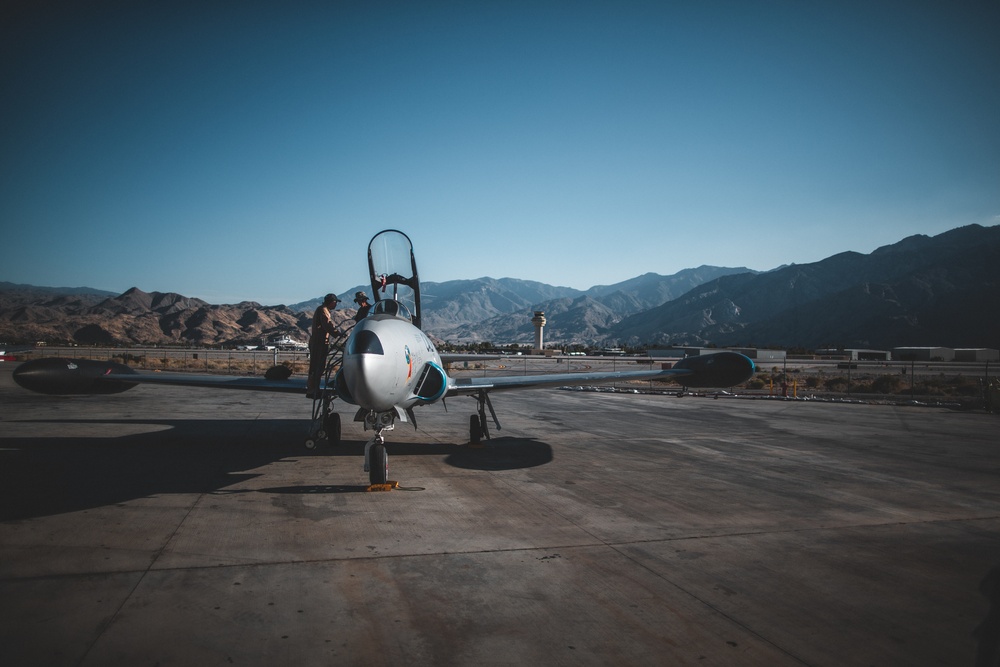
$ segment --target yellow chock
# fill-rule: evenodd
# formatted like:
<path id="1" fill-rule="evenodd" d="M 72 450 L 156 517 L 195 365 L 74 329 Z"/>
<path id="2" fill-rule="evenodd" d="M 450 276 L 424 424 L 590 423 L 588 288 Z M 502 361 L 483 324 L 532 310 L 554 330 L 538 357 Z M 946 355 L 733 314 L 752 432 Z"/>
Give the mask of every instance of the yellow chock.
<path id="1" fill-rule="evenodd" d="M 380 491 L 390 491 L 395 488 L 398 488 L 398 481 L 389 481 L 383 484 L 372 484 L 368 486 L 366 490 L 367 492 Z"/>

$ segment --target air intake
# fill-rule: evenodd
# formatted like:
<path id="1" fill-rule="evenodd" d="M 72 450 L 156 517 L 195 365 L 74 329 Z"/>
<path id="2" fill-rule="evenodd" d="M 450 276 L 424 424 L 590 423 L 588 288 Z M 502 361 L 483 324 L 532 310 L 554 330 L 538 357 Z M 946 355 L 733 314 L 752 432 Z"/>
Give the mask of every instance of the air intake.
<path id="1" fill-rule="evenodd" d="M 431 402 L 437 400 L 444 394 L 447 389 L 447 376 L 442 368 L 433 362 L 428 362 L 425 365 L 417 384 L 415 395 L 420 399 L 427 402 Z"/>

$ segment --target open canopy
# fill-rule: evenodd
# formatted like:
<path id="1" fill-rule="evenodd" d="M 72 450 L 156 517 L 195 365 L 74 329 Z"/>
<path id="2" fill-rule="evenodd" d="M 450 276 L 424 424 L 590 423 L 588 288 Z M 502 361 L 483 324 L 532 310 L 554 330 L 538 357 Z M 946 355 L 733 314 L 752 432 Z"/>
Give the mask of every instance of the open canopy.
<path id="1" fill-rule="evenodd" d="M 397 230 L 385 230 L 374 236 L 369 243 L 368 258 L 371 284 L 375 301 L 373 313 L 397 314 L 404 317 L 408 311 L 411 320 L 415 326 L 420 327 L 420 304 L 419 281 L 412 243 L 407 235 Z M 394 305 L 381 301 L 393 301 L 404 307 L 400 309 Z"/>

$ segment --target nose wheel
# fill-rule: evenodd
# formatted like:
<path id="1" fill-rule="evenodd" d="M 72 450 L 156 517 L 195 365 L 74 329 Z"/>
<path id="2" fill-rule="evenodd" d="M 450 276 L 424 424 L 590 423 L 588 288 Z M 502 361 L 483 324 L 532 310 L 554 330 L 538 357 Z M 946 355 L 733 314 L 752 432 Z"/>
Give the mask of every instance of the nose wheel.
<path id="1" fill-rule="evenodd" d="M 365 469 L 369 474 L 369 480 L 371 485 L 383 485 L 388 483 L 388 456 L 380 428 L 373 438 L 366 444 L 365 455 Z"/>

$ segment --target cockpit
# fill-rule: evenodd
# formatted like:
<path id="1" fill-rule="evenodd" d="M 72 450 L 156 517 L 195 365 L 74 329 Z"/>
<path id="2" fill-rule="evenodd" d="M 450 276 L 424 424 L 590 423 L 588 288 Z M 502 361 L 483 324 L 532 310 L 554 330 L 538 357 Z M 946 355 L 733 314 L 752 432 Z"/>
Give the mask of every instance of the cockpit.
<path id="1" fill-rule="evenodd" d="M 369 244 L 368 261 L 372 292 L 376 301 L 371 310 L 371 315 L 381 315 L 402 318 L 419 328 L 421 324 L 420 287 L 416 264 L 411 242 L 405 234 L 396 230 L 385 230 L 373 237 Z"/>
<path id="2" fill-rule="evenodd" d="M 412 322 L 412 316 L 408 308 L 402 303 L 398 301 L 390 299 L 384 299 L 375 303 L 369 315 L 388 315 L 405 319 Z"/>

